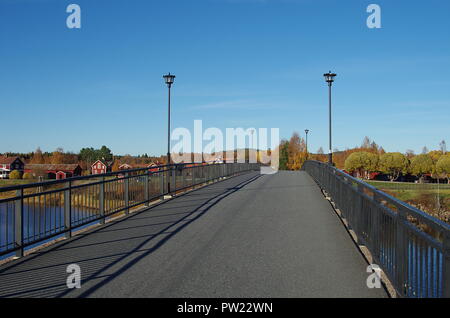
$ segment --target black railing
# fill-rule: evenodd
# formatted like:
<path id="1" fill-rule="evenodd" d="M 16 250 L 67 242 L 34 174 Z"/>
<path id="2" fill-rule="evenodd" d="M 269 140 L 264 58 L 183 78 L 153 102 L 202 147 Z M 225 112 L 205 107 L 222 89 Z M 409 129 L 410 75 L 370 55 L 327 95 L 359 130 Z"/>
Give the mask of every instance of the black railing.
<path id="1" fill-rule="evenodd" d="M 128 214 L 130 209 L 147 206 L 153 201 L 159 200 L 165 196 L 185 191 L 199 185 L 215 181 L 247 171 L 259 169 L 259 165 L 250 163 L 238 163 L 200 164 L 182 164 L 127 170 L 98 175 L 87 176 L 0 188 L 0 257 L 14 253 L 18 257 L 23 256 L 24 249 L 36 246 L 61 237 L 70 237 L 74 231 L 82 229 L 87 226 L 102 223 L 113 217 L 123 214 Z M 168 182 L 172 192 L 168 192 Z"/>
<path id="2" fill-rule="evenodd" d="M 381 267 L 396 290 L 397 294 L 403 297 L 450 297 L 450 225 L 415 208 L 327 164 L 315 161 L 307 161 L 302 168 L 313 177 L 322 189 L 326 191 L 347 221 L 349 228 L 355 232 L 359 244 L 366 245 L 373 257 L 373 262 Z"/>

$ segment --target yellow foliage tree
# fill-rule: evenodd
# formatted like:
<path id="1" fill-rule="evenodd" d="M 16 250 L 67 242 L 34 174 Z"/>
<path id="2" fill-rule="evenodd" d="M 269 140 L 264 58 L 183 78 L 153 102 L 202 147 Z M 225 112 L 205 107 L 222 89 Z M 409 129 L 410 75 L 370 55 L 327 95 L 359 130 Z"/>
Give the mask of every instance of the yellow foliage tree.
<path id="1" fill-rule="evenodd" d="M 113 163 L 112 168 L 112 172 L 115 172 L 119 171 L 119 166 L 122 164 L 117 160 L 116 159 Z"/>
<path id="2" fill-rule="evenodd" d="M 288 159 L 287 168 L 290 170 L 300 170 L 303 164 L 306 159 L 306 145 L 304 139 L 301 138 L 297 132 L 294 132 L 289 142 L 288 147 Z"/>

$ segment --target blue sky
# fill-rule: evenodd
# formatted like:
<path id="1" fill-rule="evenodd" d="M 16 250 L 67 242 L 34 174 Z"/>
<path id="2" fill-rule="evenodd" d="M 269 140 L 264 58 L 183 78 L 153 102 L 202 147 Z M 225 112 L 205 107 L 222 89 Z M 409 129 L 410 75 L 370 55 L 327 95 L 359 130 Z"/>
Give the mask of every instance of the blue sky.
<path id="1" fill-rule="evenodd" d="M 421 150 L 424 145 L 433 150 L 443 138 L 450 144 L 450 60 L 449 21 L 450 2 L 446 0 L 415 1 L 345 0 L 195 0 L 0 0 L 0 107 L 2 111 L 0 152 L 29 152 L 40 146 L 45 152 L 61 147 L 68 151 L 78 151 L 81 147 L 107 145 L 117 154 L 162 154 L 166 152 L 167 90 L 161 76 L 170 71 L 177 76 L 173 89 L 172 127 L 192 128 L 194 119 L 203 119 L 203 127 L 255 127 L 280 128 L 281 137 L 287 138 L 295 131 L 310 129 L 310 150 L 328 149 L 328 122 L 327 87 L 321 75 L 331 69 L 338 74 L 333 89 L 333 148 L 343 149 L 359 145 L 366 134 L 389 151 Z M 82 29 L 66 28 L 66 8 L 71 2 L 81 6 Z M 382 11 L 382 29 L 368 29 L 366 7 L 372 3 L 380 4 Z"/>

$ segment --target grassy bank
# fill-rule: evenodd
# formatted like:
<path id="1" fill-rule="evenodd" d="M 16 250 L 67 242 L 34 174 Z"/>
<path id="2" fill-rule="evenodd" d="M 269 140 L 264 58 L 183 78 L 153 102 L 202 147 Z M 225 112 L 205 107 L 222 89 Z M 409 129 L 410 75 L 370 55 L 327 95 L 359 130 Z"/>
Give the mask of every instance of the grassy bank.
<path id="1" fill-rule="evenodd" d="M 17 179 L 19 180 L 11 179 L 0 179 L 0 188 L 3 187 L 13 186 L 18 185 L 22 185 L 24 184 L 35 183 L 39 181 L 36 179 Z"/>
<path id="2" fill-rule="evenodd" d="M 365 181 L 374 186 L 382 191 L 391 195 L 409 204 L 418 208 L 423 211 L 444 221 L 450 223 L 450 184 L 417 184 L 413 183 L 391 182 L 369 181 Z"/>

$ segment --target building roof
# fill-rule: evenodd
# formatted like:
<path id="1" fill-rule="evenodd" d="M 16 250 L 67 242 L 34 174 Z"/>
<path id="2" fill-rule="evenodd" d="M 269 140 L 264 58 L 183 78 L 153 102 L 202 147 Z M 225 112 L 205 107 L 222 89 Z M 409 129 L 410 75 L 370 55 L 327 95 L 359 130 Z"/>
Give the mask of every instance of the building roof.
<path id="1" fill-rule="evenodd" d="M 26 164 L 24 168 L 26 170 L 37 170 L 56 171 L 73 171 L 80 167 L 78 164 Z"/>
<path id="2" fill-rule="evenodd" d="M 120 165 L 119 168 L 130 168 L 135 169 L 144 168 L 148 168 L 153 167 L 158 165 L 154 163 L 146 164 L 132 164 L 124 163 Z"/>
<path id="3" fill-rule="evenodd" d="M 106 166 L 104 162 L 101 160 L 96 160 L 92 165 L 91 163 L 91 167 L 95 167 L 93 166 L 95 165 L 99 162 L 103 165 L 105 165 Z"/>
<path id="4" fill-rule="evenodd" d="M 1 157 L 0 158 L 0 164 L 11 164 L 17 159 L 19 159 L 21 161 L 19 157 L 9 157 L 3 156 Z"/>
<path id="5" fill-rule="evenodd" d="M 105 163 L 105 162 L 101 160 L 97 160 L 90 166 L 92 167 L 99 162 L 108 167 L 111 167 L 113 165 L 114 161 L 109 161 Z"/>

